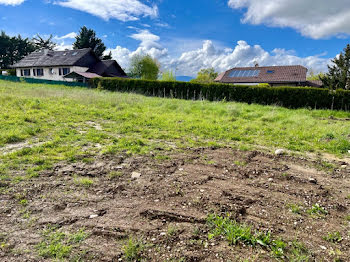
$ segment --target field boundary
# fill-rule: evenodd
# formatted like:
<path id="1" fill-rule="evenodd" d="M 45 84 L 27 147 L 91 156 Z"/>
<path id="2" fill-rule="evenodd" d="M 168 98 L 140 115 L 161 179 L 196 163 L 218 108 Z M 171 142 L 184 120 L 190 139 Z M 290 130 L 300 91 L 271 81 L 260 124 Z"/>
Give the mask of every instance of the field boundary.
<path id="1" fill-rule="evenodd" d="M 350 91 L 344 90 L 331 90 L 322 88 L 304 87 L 294 87 L 286 86 L 276 87 L 254 86 L 238 85 L 215 83 L 203 84 L 173 81 L 174 82 L 116 78 L 95 78 L 90 80 L 91 87 L 104 90 L 142 94 L 142 95 L 169 98 L 173 98 L 189 100 L 226 101 L 244 102 L 250 104 L 275 105 L 292 108 L 328 109 L 350 111 Z"/>
<path id="2" fill-rule="evenodd" d="M 88 87 L 88 84 L 76 82 L 57 81 L 51 80 L 38 79 L 21 77 L 13 76 L 6 76 L 0 75 L 0 80 L 2 80 L 14 82 L 22 82 L 36 84 L 42 84 L 59 85 L 83 87 Z"/>

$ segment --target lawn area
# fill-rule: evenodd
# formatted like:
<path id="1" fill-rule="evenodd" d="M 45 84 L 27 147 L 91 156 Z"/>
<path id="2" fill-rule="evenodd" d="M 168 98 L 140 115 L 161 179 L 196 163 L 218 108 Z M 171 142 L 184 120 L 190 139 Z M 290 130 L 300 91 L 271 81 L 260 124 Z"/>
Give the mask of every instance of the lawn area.
<path id="1" fill-rule="evenodd" d="M 350 128 L 350 112 L 313 110 L 305 109 L 292 110 L 275 106 L 250 105 L 242 103 L 226 102 L 191 101 L 148 97 L 132 94 L 107 92 L 93 89 L 36 84 L 0 82 L 0 261 L 53 259 L 52 261 L 316 261 L 323 259 L 330 261 L 346 261 L 350 254 L 349 224 L 350 188 L 349 172 Z M 288 155 L 278 156 L 274 154 L 276 148 L 287 149 Z M 331 157 L 344 158 L 332 161 Z"/>
<path id="2" fill-rule="evenodd" d="M 0 171 L 4 176 L 9 169 L 26 170 L 26 175 L 36 175 L 36 172 L 51 167 L 53 163 L 63 160 L 75 161 L 77 159 L 98 153 L 114 153 L 122 151 L 139 154 L 144 154 L 151 151 L 157 154 L 163 150 L 176 149 L 180 150 L 187 147 L 230 146 L 241 149 L 253 149 L 257 146 L 262 146 L 272 150 L 276 148 L 283 148 L 293 151 L 306 152 L 329 153 L 341 156 L 347 155 L 350 148 L 350 112 L 300 109 L 294 110 L 272 106 L 252 105 L 230 102 L 189 101 L 146 97 L 139 95 L 107 92 L 82 88 L 75 88 L 59 86 L 45 86 L 38 84 L 14 83 L 0 80 L 0 149 L 2 153 L 0 157 Z"/>

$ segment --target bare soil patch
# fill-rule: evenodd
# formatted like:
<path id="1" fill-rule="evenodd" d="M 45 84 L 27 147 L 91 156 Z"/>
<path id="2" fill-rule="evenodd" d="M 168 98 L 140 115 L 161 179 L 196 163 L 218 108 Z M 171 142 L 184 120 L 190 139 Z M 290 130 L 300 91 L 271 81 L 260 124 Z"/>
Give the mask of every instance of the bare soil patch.
<path id="1" fill-rule="evenodd" d="M 95 157 L 92 162 L 59 163 L 51 170 L 42 173 L 39 178 L 23 181 L 13 184 L 1 182 L 0 205 L 0 261 L 43 261 L 47 259 L 39 256 L 36 247 L 42 239 L 42 230 L 51 225 L 69 233 L 82 227 L 89 235 L 79 248 L 84 252 L 83 260 L 100 261 L 123 261 L 123 247 L 129 238 L 142 239 L 146 246 L 143 256 L 146 261 L 166 261 L 170 259 L 188 261 L 239 261 L 245 259 L 256 261 L 270 261 L 274 260 L 268 250 L 239 245 L 230 247 L 224 239 L 216 238 L 208 241 L 208 228 L 206 220 L 208 214 L 215 213 L 222 215 L 230 214 L 238 222 L 248 224 L 261 231 L 268 231 L 287 242 L 297 240 L 305 244 L 311 254 L 309 261 L 332 261 L 337 258 L 346 262 L 350 255 L 349 223 L 346 218 L 349 214 L 350 200 L 350 165 L 339 162 L 334 162 L 335 169 L 331 170 L 323 167 L 321 162 L 304 158 L 285 156 L 277 156 L 256 151 L 241 152 L 228 148 L 201 148 L 187 150 L 181 153 L 167 152 L 160 160 L 152 156 L 134 156 L 120 155 Z M 324 208 L 328 214 L 323 217 L 310 216 L 306 211 L 316 204 Z M 340 232 L 342 239 L 339 243 L 332 243 L 323 239 L 329 232 Z M 300 215 L 291 211 L 291 204 L 300 206 Z M 132 172 L 138 173 L 137 178 L 132 178 Z M 85 183 L 84 178 L 91 182 Z M 28 202 L 23 204 L 23 198 Z"/>

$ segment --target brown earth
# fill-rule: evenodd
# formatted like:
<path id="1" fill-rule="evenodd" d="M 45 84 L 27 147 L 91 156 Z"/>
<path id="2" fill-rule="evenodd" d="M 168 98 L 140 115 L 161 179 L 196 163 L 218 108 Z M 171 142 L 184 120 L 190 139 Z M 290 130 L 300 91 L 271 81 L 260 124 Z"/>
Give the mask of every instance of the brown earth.
<path id="1" fill-rule="evenodd" d="M 230 214 L 238 222 L 247 224 L 260 231 L 270 231 L 274 238 L 280 238 L 289 243 L 294 240 L 304 243 L 310 252 L 309 261 L 350 261 L 349 223 L 346 218 L 349 214 L 350 200 L 350 167 L 348 163 L 335 162 L 330 166 L 319 160 L 312 160 L 299 157 L 277 156 L 255 151 L 242 152 L 227 148 L 202 148 L 186 150 L 180 153 L 164 153 L 162 160 L 153 156 L 132 156 L 123 155 L 95 157 L 92 162 L 61 163 L 39 177 L 14 184 L 1 183 L 0 204 L 0 261 L 45 261 L 38 255 L 37 245 L 42 239 L 42 231 L 49 225 L 53 225 L 63 232 L 74 232 L 83 227 L 89 235 L 78 249 L 85 251 L 84 260 L 99 261 L 123 261 L 123 247 L 129 238 L 142 239 L 146 246 L 143 255 L 145 261 L 242 261 L 247 258 L 251 261 L 274 261 L 268 249 L 239 245 L 230 247 L 224 239 L 218 238 L 208 240 L 208 226 L 205 221 L 208 214 L 215 213 L 222 215 Z M 329 212 L 323 217 L 310 216 L 306 211 L 317 203 Z M 339 231 L 344 239 L 339 243 L 331 243 L 323 239 L 326 233 Z M 79 177 L 87 177 L 95 182 L 90 186 L 77 183 Z M 289 209 L 290 204 L 300 204 L 302 214 L 295 214 Z M 18 202 L 23 198 L 29 201 L 25 207 Z M 29 215 L 24 217 L 24 209 Z"/>

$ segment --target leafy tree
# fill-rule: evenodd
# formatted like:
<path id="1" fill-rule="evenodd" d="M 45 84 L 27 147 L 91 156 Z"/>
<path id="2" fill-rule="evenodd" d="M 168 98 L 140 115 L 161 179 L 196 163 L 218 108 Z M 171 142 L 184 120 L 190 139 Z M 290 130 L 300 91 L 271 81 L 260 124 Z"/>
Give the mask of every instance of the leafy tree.
<path id="1" fill-rule="evenodd" d="M 129 76 L 136 78 L 146 79 L 151 80 L 157 80 L 158 78 L 159 70 L 160 66 L 158 61 L 154 59 L 149 55 L 134 55 L 131 59 L 130 73 Z"/>
<path id="2" fill-rule="evenodd" d="M 214 82 L 215 79 L 218 75 L 214 68 L 209 68 L 205 69 L 201 69 L 198 73 L 196 78 L 191 80 L 190 82 L 199 83 L 209 83 Z"/>
<path id="3" fill-rule="evenodd" d="M 322 76 L 323 78 L 325 75 L 325 74 L 321 72 L 322 73 L 315 74 L 313 70 L 314 69 L 310 69 L 307 77 L 307 80 L 320 80 Z"/>
<path id="4" fill-rule="evenodd" d="M 93 50 L 97 57 L 102 58 L 100 59 L 105 59 L 104 55 L 103 55 L 106 49 L 106 47 L 100 38 L 97 37 L 95 31 L 91 29 L 89 29 L 85 26 L 82 26 L 79 33 L 76 37 L 76 41 L 73 44 L 73 49 L 91 48 Z"/>
<path id="5" fill-rule="evenodd" d="M 17 62 L 30 53 L 36 50 L 36 48 L 31 41 L 27 38 L 23 39 L 20 35 L 12 37 L 8 36 L 3 30 L 0 35 L 0 68 L 6 69 L 7 68 Z"/>
<path id="6" fill-rule="evenodd" d="M 169 71 L 166 71 L 162 73 L 162 76 L 161 80 L 164 81 L 176 81 L 176 78 L 174 74 L 171 70 L 167 70 Z"/>
<path id="7" fill-rule="evenodd" d="M 33 45 L 34 45 L 36 49 L 40 50 L 45 49 L 53 50 L 56 46 L 57 44 L 52 41 L 53 36 L 51 35 L 50 34 L 49 38 L 45 39 L 38 34 L 32 39 Z"/>
<path id="8" fill-rule="evenodd" d="M 328 67 L 329 72 L 324 75 L 326 76 L 321 77 L 321 81 L 323 82 L 323 85 L 331 89 L 350 89 L 350 44 L 349 44 L 344 48 L 344 52 L 342 52 L 336 57 L 332 60 L 333 65 L 329 66 Z"/>

